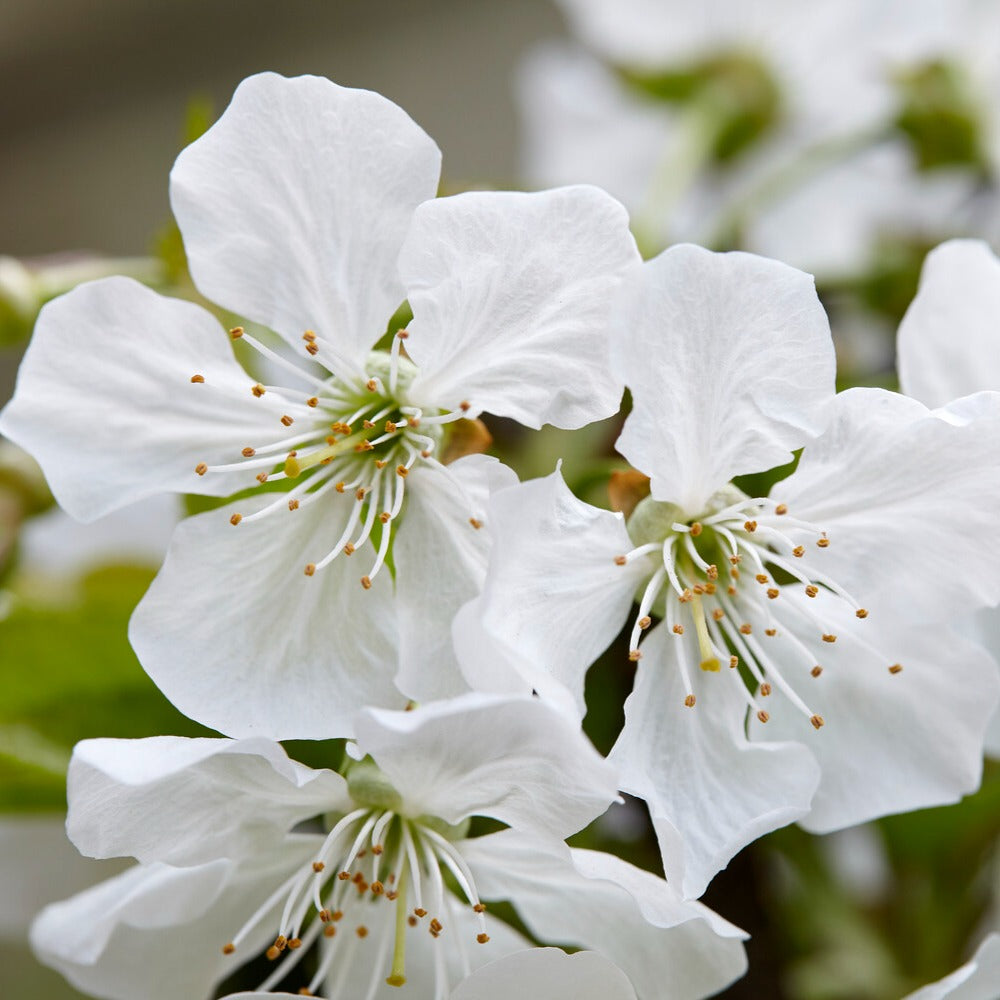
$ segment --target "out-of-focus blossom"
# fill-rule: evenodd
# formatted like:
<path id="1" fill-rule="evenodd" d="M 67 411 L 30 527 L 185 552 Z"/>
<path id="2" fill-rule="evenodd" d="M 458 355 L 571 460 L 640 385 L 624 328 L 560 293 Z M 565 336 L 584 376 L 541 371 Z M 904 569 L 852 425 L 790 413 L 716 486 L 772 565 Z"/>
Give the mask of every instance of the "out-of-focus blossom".
<path id="1" fill-rule="evenodd" d="M 229 338 L 209 312 L 118 277 L 85 284 L 44 308 L 0 428 L 38 457 L 62 507 L 84 521 L 164 490 L 223 497 L 250 488 L 254 495 L 181 524 L 160 573 L 133 618 L 130 636 L 141 662 L 163 691 L 185 714 L 230 734 L 299 738 L 348 732 L 349 720 L 362 704 L 396 706 L 465 691 L 448 639 L 450 617 L 479 587 L 488 546 L 483 513 L 488 492 L 514 474 L 481 454 L 484 437 L 474 419 L 483 409 L 537 426 L 577 427 L 616 411 L 622 388 L 606 364 L 608 303 L 621 271 L 639 260 L 623 207 L 595 187 L 576 187 L 540 193 L 471 193 L 435 200 L 441 159 L 436 145 L 400 108 L 375 93 L 341 88 L 322 78 L 263 74 L 244 81 L 218 123 L 180 155 L 171 175 L 171 194 L 194 282 L 205 296 L 279 333 L 285 350 L 274 350 L 241 326 L 230 334 L 285 375 L 281 385 L 262 385 L 235 360 Z M 385 351 L 374 349 L 404 297 L 414 318 Z"/>
<path id="2" fill-rule="evenodd" d="M 987 935 L 969 962 L 939 981 L 928 985 L 907 996 L 905 1000 L 969 1000 L 995 1000 L 1000 994 L 1000 933 Z"/>
<path id="3" fill-rule="evenodd" d="M 568 491 L 559 473 L 496 493 L 490 507 L 495 539 L 483 594 L 460 612 L 454 632 L 478 685 L 503 691 L 529 687 L 582 715 L 584 673 L 637 607 L 629 646 L 638 676 L 625 708 L 625 727 L 610 757 L 623 774 L 623 789 L 647 800 L 668 876 L 694 897 L 739 848 L 767 831 L 797 819 L 810 831 L 827 832 L 881 815 L 955 800 L 979 784 L 984 731 L 1000 690 L 994 665 L 984 651 L 951 632 L 950 621 L 1000 599 L 1000 538 L 994 529 L 1000 488 L 1000 398 L 981 393 L 955 409 L 929 410 L 913 399 L 880 390 L 854 389 L 834 397 L 830 332 L 810 277 L 774 261 L 739 253 L 717 255 L 683 244 L 663 253 L 629 276 L 620 297 L 613 363 L 632 393 L 633 407 L 616 448 L 648 478 L 648 494 L 627 518 L 583 504 Z M 785 464 L 805 445 L 797 469 L 763 497 L 745 493 L 732 479 Z"/>

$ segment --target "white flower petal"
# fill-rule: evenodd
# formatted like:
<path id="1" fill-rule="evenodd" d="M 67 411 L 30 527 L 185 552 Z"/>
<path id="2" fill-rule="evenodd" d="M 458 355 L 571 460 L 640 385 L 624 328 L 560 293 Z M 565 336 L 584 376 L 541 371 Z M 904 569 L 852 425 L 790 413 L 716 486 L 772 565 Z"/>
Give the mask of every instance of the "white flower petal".
<path id="1" fill-rule="evenodd" d="M 970 621 L 960 622 L 958 628 L 961 633 L 969 636 L 989 651 L 1000 668 L 1000 609 L 994 608 L 981 609 Z M 986 756 L 1000 760 L 1000 705 L 987 731 L 985 743 Z"/>
<path id="2" fill-rule="evenodd" d="M 950 240 L 930 252 L 925 260 L 918 292 L 900 325 L 897 342 L 899 376 L 902 390 L 931 407 L 943 406 L 954 398 L 989 389 L 1000 390 L 1000 328 L 996 319 L 1000 314 L 1000 262 L 986 243 L 975 240 Z"/>
<path id="3" fill-rule="evenodd" d="M 953 802 L 979 787 L 984 733 L 1000 694 L 1000 677 L 991 658 L 979 647 L 942 626 L 923 627 L 879 614 L 858 622 L 851 608 L 821 590 L 814 600 L 795 594 L 783 594 L 779 601 L 806 605 L 838 639 L 832 645 L 818 642 L 818 629 L 786 612 L 780 620 L 781 630 L 789 630 L 811 645 L 824 672 L 816 679 L 809 676 L 812 664 L 796 656 L 781 656 L 782 675 L 826 724 L 819 731 L 777 691 L 767 700 L 771 718 L 765 727 L 751 719 L 750 737 L 755 741 L 792 738 L 806 745 L 822 766 L 822 777 L 809 814 L 799 822 L 810 832 L 827 832 L 883 815 Z M 901 672 L 890 673 L 889 666 L 902 664 Z M 767 641 L 781 642 L 781 635 Z"/>
<path id="4" fill-rule="evenodd" d="M 547 477 L 527 482 L 493 495 L 489 514 L 493 543 L 482 596 L 470 611 L 463 611 L 455 625 L 455 642 L 464 672 L 473 688 L 508 690 L 520 680 L 547 695 L 553 679 L 573 696 L 580 716 L 584 715 L 583 683 L 586 670 L 623 626 L 637 586 L 650 572 L 649 558 L 640 558 L 620 567 L 614 559 L 633 549 L 621 515 L 589 506 L 572 495 L 558 470 Z"/>
<path id="5" fill-rule="evenodd" d="M 392 582 L 387 573 L 377 575 L 368 591 L 358 581 L 375 559 L 369 542 L 349 557 L 342 555 L 309 578 L 303 568 L 322 559 L 341 535 L 353 498 L 331 494 L 294 512 L 282 508 L 257 521 L 233 526 L 227 522 L 234 509 L 247 515 L 278 496 L 265 495 L 188 519 L 177 528 L 163 567 L 133 614 L 128 635 L 141 663 L 166 696 L 187 715 L 230 736 L 264 736 L 274 739 L 318 739 L 350 736 L 353 713 L 363 705 L 403 706 L 405 700 L 392 683 L 396 662 Z"/>
<path id="6" fill-rule="evenodd" d="M 624 730 L 608 758 L 622 773 L 621 789 L 646 800 L 658 838 L 666 877 L 690 899 L 701 896 L 712 877 L 746 844 L 805 815 L 820 777 L 816 760 L 798 743 L 751 744 L 745 734 L 746 704 L 726 663 L 718 674 L 700 671 L 698 647 L 690 631 L 682 637 L 673 636 L 662 624 L 643 642 L 634 690 L 626 702 Z M 697 703 L 692 708 L 684 704 L 687 692 L 676 660 L 682 643 Z"/>
<path id="7" fill-rule="evenodd" d="M 575 832 L 602 813 L 617 796 L 617 778 L 613 770 L 593 748 L 577 724 L 542 701 L 529 697 L 505 697 L 473 693 L 445 702 L 434 703 L 406 712 L 367 709 L 359 713 L 355 725 L 359 746 L 372 757 L 401 795 L 409 813 L 433 815 L 455 824 L 472 815 L 491 816 L 515 828 L 563 837 Z"/>
<path id="8" fill-rule="evenodd" d="M 666 251 L 628 275 L 619 299 L 612 350 L 613 366 L 631 390 L 634 406 L 615 447 L 635 466 L 650 475 L 653 497 L 679 504 L 685 512 L 697 514 L 709 498 L 735 475 L 764 470 L 789 461 L 792 452 L 821 430 L 824 409 L 834 390 L 834 356 L 828 323 L 810 276 L 777 262 L 743 253 L 716 254 L 691 245 L 678 245 Z"/>
<path id="9" fill-rule="evenodd" d="M 595 187 L 578 186 L 537 193 L 473 192 L 427 202 L 418 209 L 399 263 L 414 315 L 406 348 L 421 370 L 409 390 L 415 401 L 453 409 L 466 400 L 474 413 L 487 410 L 536 428 L 546 422 L 573 429 L 616 412 L 623 388 L 608 367 L 609 300 L 622 272 L 640 261 L 623 206 Z"/>
<path id="10" fill-rule="evenodd" d="M 983 940 L 970 961 L 946 977 L 907 996 L 905 1000 L 996 1000 L 998 984 L 1000 980 L 1000 934 L 992 933 Z"/>
<path id="11" fill-rule="evenodd" d="M 0 418 L 0 431 L 37 458 L 59 504 L 78 520 L 89 521 L 146 496 L 169 491 L 225 496 L 245 484 L 246 475 L 219 473 L 199 477 L 195 465 L 233 462 L 247 444 L 258 446 L 288 435 L 280 423 L 280 403 L 267 395 L 256 400 L 249 390 L 254 382 L 235 361 L 228 337 L 210 313 L 191 303 L 163 297 L 128 278 L 115 277 L 82 285 L 43 308 L 19 373 L 16 393 Z M 204 375 L 203 385 L 190 382 L 194 374 Z"/>
<path id="12" fill-rule="evenodd" d="M 469 688 L 459 669 L 451 638 L 451 623 L 458 609 L 481 590 L 491 538 L 485 515 L 490 491 L 517 483 L 516 474 L 495 459 L 484 455 L 469 455 L 445 467 L 420 464 L 409 476 L 406 505 L 393 546 L 395 564 L 400 666 L 396 682 L 400 689 L 414 700 L 424 702 L 463 693 Z"/>
<path id="13" fill-rule="evenodd" d="M 571 850 L 559 842 L 540 842 L 510 830 L 461 843 L 461 851 L 471 868 L 483 898 L 510 900 L 532 933 L 544 941 L 559 941 L 591 949 L 613 961 L 628 976 L 640 1000 L 691 1000 L 717 992 L 743 974 L 747 963 L 741 941 L 747 935 L 697 902 L 684 902 L 668 883 L 613 856 L 585 850 Z"/>
<path id="14" fill-rule="evenodd" d="M 351 809 L 343 777 L 329 770 L 313 770 L 289 759 L 280 744 L 258 738 L 237 741 L 225 739 L 190 739 L 166 736 L 136 740 L 94 739 L 81 742 L 75 748 L 68 773 L 69 836 L 82 853 L 99 858 L 131 856 L 142 862 L 160 861 L 175 866 L 196 866 L 218 858 L 238 859 L 261 855 L 278 846 L 297 822 L 325 812 Z"/>
<path id="15" fill-rule="evenodd" d="M 953 408 L 931 412 L 914 400 L 878 389 L 854 389 L 838 394 L 827 431 L 804 451 L 796 472 L 772 491 L 775 498 L 787 504 L 793 516 L 810 522 L 828 533 L 831 545 L 816 555 L 814 565 L 853 593 L 856 599 L 873 611 L 881 607 L 919 621 L 943 620 L 1000 601 L 1000 534 L 996 530 L 1000 489 L 1000 394 L 981 394 L 958 401 Z M 815 538 L 804 534 L 798 540 L 811 545 Z"/>
<path id="16" fill-rule="evenodd" d="M 140 865 L 73 897 L 45 908 L 32 926 L 31 943 L 37 957 L 45 964 L 54 967 L 82 992 L 109 1000 L 177 1000 L 209 1000 L 214 986 L 236 966 L 220 949 L 273 889 L 316 850 L 317 837 L 289 837 L 280 858 L 256 865 L 239 865 L 222 859 L 194 868 L 172 868 L 163 864 Z M 264 920 L 242 945 L 241 952 L 252 956 L 273 937 L 273 925 Z"/>
<path id="17" fill-rule="evenodd" d="M 242 81 L 224 115 L 208 132 L 179 155 L 171 175 L 171 202 L 185 241 L 191 273 L 200 291 L 214 302 L 276 330 L 298 346 L 303 330 L 315 330 L 327 355 L 338 364 L 337 374 L 361 374 L 369 347 L 383 334 L 388 320 L 405 295 L 395 265 L 414 208 L 436 194 L 441 154 L 432 140 L 396 105 L 374 92 L 344 88 L 320 77 L 285 78 L 266 72 Z"/>
<path id="18" fill-rule="evenodd" d="M 584 951 L 569 955 L 557 948 L 540 948 L 513 954 L 485 965 L 462 983 L 451 995 L 451 1000 L 509 1000 L 516 996 L 549 1000 L 636 1000 L 636 994 L 624 973 L 611 962 L 596 952 Z"/>

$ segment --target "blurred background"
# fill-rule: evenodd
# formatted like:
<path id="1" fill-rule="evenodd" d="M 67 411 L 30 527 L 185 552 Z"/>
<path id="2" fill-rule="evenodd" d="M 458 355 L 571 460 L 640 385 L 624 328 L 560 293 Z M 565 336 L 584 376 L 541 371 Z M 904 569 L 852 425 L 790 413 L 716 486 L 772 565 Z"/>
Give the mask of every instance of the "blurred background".
<path id="1" fill-rule="evenodd" d="M 592 3 L 581 0 L 289 0 L 0 0 L 0 403 L 11 393 L 18 360 L 41 302 L 87 278 L 123 270 L 174 294 L 190 294 L 168 205 L 167 176 L 176 153 L 218 117 L 241 78 L 261 70 L 325 75 L 341 84 L 376 90 L 400 104 L 441 145 L 445 192 L 485 186 L 530 188 L 581 181 L 600 183 L 626 203 L 645 254 L 680 239 L 767 253 L 815 273 L 837 335 L 842 384 L 893 384 L 894 328 L 913 295 L 925 251 L 949 235 L 977 235 L 996 242 L 1000 48 L 1000 4 L 931 0 L 816 3 L 644 0 Z M 60 833 L 65 759 L 74 741 L 84 737 L 199 732 L 164 701 L 136 664 L 124 637 L 128 616 L 154 572 L 180 506 L 147 507 L 85 533 L 59 514 L 31 461 L 0 443 L 0 875 L 0 994 L 7 1000 L 78 996 L 32 959 L 24 938 L 31 913 L 107 874 L 109 868 L 81 861 Z M 705 902 L 752 933 L 750 975 L 724 996 L 798 1000 L 890 1000 L 955 968 L 999 919 L 997 845 L 1000 822 L 1000 768 L 988 761 L 983 791 L 954 807 L 911 814 L 820 839 L 789 827 L 749 847 L 712 884 Z M 546 474 L 561 456 L 570 486 L 605 507 L 615 421 L 577 433 L 522 433 L 494 421 L 495 451 L 524 477 Z M 631 681 L 621 649 L 614 649 L 590 672 L 588 730 L 603 752 L 613 743 Z M 642 807 L 635 802 L 581 838 L 655 870 L 659 862 Z"/>

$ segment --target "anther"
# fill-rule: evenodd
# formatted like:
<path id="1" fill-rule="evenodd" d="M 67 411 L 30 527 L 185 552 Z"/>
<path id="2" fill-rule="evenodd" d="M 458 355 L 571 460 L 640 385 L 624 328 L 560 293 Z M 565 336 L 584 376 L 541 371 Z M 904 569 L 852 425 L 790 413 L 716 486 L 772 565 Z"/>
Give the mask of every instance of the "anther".
<path id="1" fill-rule="evenodd" d="M 739 663 L 739 657 L 735 655 L 731 655 L 729 662 L 730 668 L 736 668 Z"/>
<path id="2" fill-rule="evenodd" d="M 191 377 L 190 382 L 193 384 L 201 384 L 205 382 L 204 376 L 200 374 L 196 374 Z"/>
<path id="3" fill-rule="evenodd" d="M 308 407 L 314 408 L 318 406 L 319 401 L 317 397 L 311 397 L 306 400 Z"/>
<path id="4" fill-rule="evenodd" d="M 280 956 L 281 952 L 276 946 L 272 945 L 267 950 L 265 953 L 266 957 L 269 961 L 274 961 Z"/>
<path id="5" fill-rule="evenodd" d="M 387 900 L 391 901 L 395 901 L 399 895 L 398 891 L 392 890 L 388 890 L 385 894 Z"/>
<path id="6" fill-rule="evenodd" d="M 619 555 L 614 558 L 614 563 L 619 566 L 623 566 L 627 564 L 627 558 L 623 555 Z"/>
<path id="7" fill-rule="evenodd" d="M 242 519 L 242 515 L 238 513 L 234 513 L 230 519 L 230 523 L 234 526 L 238 525 Z"/>
<path id="8" fill-rule="evenodd" d="M 721 621 L 724 617 L 724 612 L 722 608 L 717 608 L 712 611 L 712 616 L 713 620 L 717 621 Z"/>
<path id="9" fill-rule="evenodd" d="M 312 868 L 315 873 L 319 873 L 325 870 L 325 864 L 321 861 L 316 861 L 312 863 Z M 326 913 L 329 911 L 321 911 L 321 920 L 322 918 L 322 913 Z"/>
<path id="10" fill-rule="evenodd" d="M 708 579 L 713 581 L 718 579 L 718 567 L 714 564 L 710 564 L 705 571 L 706 575 Z"/>
<path id="11" fill-rule="evenodd" d="M 755 580 L 760 584 L 766 584 L 770 581 L 767 575 L 761 573 L 755 576 Z"/>
<path id="12" fill-rule="evenodd" d="M 633 662 L 637 662 L 642 656 L 642 652 L 638 649 L 632 649 L 628 655 L 628 659 Z"/>
<path id="13" fill-rule="evenodd" d="M 479 933 L 476 939 L 479 944 L 483 944 L 487 943 L 490 939 L 489 935 L 485 933 Z"/>
<path id="14" fill-rule="evenodd" d="M 397 466 L 396 470 L 396 474 L 402 478 L 406 478 L 409 474 L 409 470 L 406 466 L 401 464 Z"/>
<path id="15" fill-rule="evenodd" d="M 806 585 L 805 590 L 806 595 L 811 598 L 815 598 L 818 593 L 818 587 L 812 584 L 808 584 L 810 585 Z"/>
<path id="16" fill-rule="evenodd" d="M 810 721 L 814 728 L 818 730 L 825 724 L 824 720 L 821 716 L 817 715 L 812 715 Z"/>
<path id="17" fill-rule="evenodd" d="M 418 925 L 418 920 L 416 916 L 411 915 L 406 919 L 410 927 L 414 927 Z"/>
<path id="18" fill-rule="evenodd" d="M 304 568 L 304 574 L 310 577 L 314 575 L 316 570 L 315 564 L 309 562 Z"/>
<path id="19" fill-rule="evenodd" d="M 828 538 L 824 535 L 817 540 L 816 545 L 821 548 L 825 548 L 829 546 L 830 543 Z"/>
<path id="20" fill-rule="evenodd" d="M 426 915 L 427 911 L 421 907 L 417 907 L 412 911 L 418 918 L 422 918 Z"/>
<path id="21" fill-rule="evenodd" d="M 325 937 L 331 938 L 335 936 L 337 932 L 336 926 L 329 922 L 323 929 L 323 933 Z"/>
<path id="22" fill-rule="evenodd" d="M 253 447 L 248 446 L 243 448 L 241 453 L 244 457 L 248 458 L 253 457 L 256 453 Z"/>
<path id="23" fill-rule="evenodd" d="M 362 939 L 366 937 L 368 933 L 367 927 L 363 925 L 359 925 L 356 929 L 356 933 L 357 937 Z"/>
<path id="24" fill-rule="evenodd" d="M 443 930 L 443 926 L 440 921 L 436 918 L 432 918 L 429 925 L 431 930 L 435 931 L 439 933 Z"/>
<path id="25" fill-rule="evenodd" d="M 287 427 L 291 426 L 294 422 L 293 418 L 286 414 L 281 417 L 280 421 L 283 425 Z"/>
<path id="26" fill-rule="evenodd" d="M 314 331 L 310 330 L 306 330 L 302 335 L 302 339 L 308 342 L 314 342 L 316 339 L 316 335 Z"/>
<path id="27" fill-rule="evenodd" d="M 644 630 L 649 628 L 651 624 L 651 619 L 649 616 L 645 616 L 638 620 L 637 624 L 640 629 Z"/>
<path id="28" fill-rule="evenodd" d="M 222 948 L 222 953 L 226 955 L 232 954 L 235 950 L 235 946 L 232 942 L 225 944 Z"/>
<path id="29" fill-rule="evenodd" d="M 256 479 L 259 483 L 264 484 L 268 479 L 268 472 L 261 472 L 256 475 Z"/>
<path id="30" fill-rule="evenodd" d="M 318 354 L 319 348 L 317 344 L 311 342 L 306 345 L 306 350 L 310 355 L 314 356 Z"/>
<path id="31" fill-rule="evenodd" d="M 287 943 L 289 950 L 296 950 L 301 947 L 302 943 L 301 939 L 297 938 L 290 938 Z"/>
<path id="32" fill-rule="evenodd" d="M 293 498 L 288 501 L 288 509 L 291 511 L 297 510 L 300 504 L 298 499 Z"/>
<path id="33" fill-rule="evenodd" d="M 792 552 L 795 557 L 800 558 L 804 556 L 805 552 L 804 546 L 800 545 L 793 548 Z"/>
<path id="34" fill-rule="evenodd" d="M 335 488 L 337 492 L 343 494 L 345 491 L 345 483 L 341 481 L 335 484 Z"/>
<path id="35" fill-rule="evenodd" d="M 776 635 L 777 630 L 774 628 L 766 628 L 765 631 L 765 635 L 772 637 Z"/>
<path id="36" fill-rule="evenodd" d="M 367 419 L 363 421 L 363 428 L 367 430 L 373 429 L 375 425 L 371 421 Z"/>
<path id="37" fill-rule="evenodd" d="M 685 697 L 684 702 L 685 706 L 690 708 L 695 706 L 696 702 L 696 697 L 692 694 L 690 694 Z"/>
<path id="38" fill-rule="evenodd" d="M 421 457 L 426 458 L 424 459 L 431 457 L 432 451 L 429 449 L 425 449 L 420 452 Z M 416 426 L 416 422 L 412 420 L 410 422 L 411 426 Z"/>
<path id="39" fill-rule="evenodd" d="M 251 391 L 254 396 L 258 398 L 262 397 L 266 391 L 265 387 L 262 384 L 258 383 L 251 387 Z"/>
<path id="40" fill-rule="evenodd" d="M 705 590 L 704 586 L 700 584 L 696 584 L 692 589 L 693 594 L 700 595 L 705 593 Z"/>
<path id="41" fill-rule="evenodd" d="M 703 527 L 700 522 L 693 522 L 690 526 L 690 533 L 693 537 L 697 537 L 703 532 Z"/>
<path id="42" fill-rule="evenodd" d="M 464 412 L 468 412 L 471 407 L 471 405 L 468 401 L 464 400 L 459 404 L 459 408 Z"/>
<path id="43" fill-rule="evenodd" d="M 342 871 L 338 873 L 338 879 L 342 881 L 348 881 L 351 877 L 351 873 L 347 871 Z"/>
<path id="44" fill-rule="evenodd" d="M 360 582 L 363 589 L 368 590 L 371 588 L 372 584 L 370 577 L 366 575 L 361 578 Z"/>
<path id="45" fill-rule="evenodd" d="M 195 468 L 195 472 L 200 476 L 202 476 L 206 474 L 208 467 L 206 463 L 199 463 Z"/>
<path id="46" fill-rule="evenodd" d="M 716 591 L 716 586 L 712 583 L 706 583 L 703 588 L 704 592 L 708 595 L 714 595 Z"/>
<path id="47" fill-rule="evenodd" d="M 675 634 L 680 635 L 684 635 L 684 626 L 678 623 L 673 625 L 672 630 Z"/>
<path id="48" fill-rule="evenodd" d="M 864 619 L 868 617 L 868 611 L 863 608 L 858 608 L 855 613 L 858 619 Z"/>
<path id="49" fill-rule="evenodd" d="M 763 683 L 760 687 L 759 692 L 763 697 L 769 696 L 772 692 L 771 685 L 767 683 Z"/>
<path id="50" fill-rule="evenodd" d="M 739 632 L 745 635 L 750 635 L 752 632 L 752 627 L 750 623 L 744 623 L 739 626 Z"/>
<path id="51" fill-rule="evenodd" d="M 383 525 L 388 523 L 391 519 L 391 515 L 389 511 L 384 511 L 379 514 L 379 520 Z"/>
<path id="52" fill-rule="evenodd" d="M 727 587 L 727 593 L 731 596 L 735 596 L 737 592 L 736 586 L 731 585 Z"/>
<path id="53" fill-rule="evenodd" d="M 474 912 L 479 913 L 485 912 L 487 908 L 486 905 L 481 902 L 474 904 L 473 908 Z"/>
<path id="54" fill-rule="evenodd" d="M 757 716 L 758 720 L 762 723 L 767 723 L 770 717 L 768 712 L 761 710 L 757 712 Z"/>
<path id="55" fill-rule="evenodd" d="M 752 533 L 756 531 L 757 527 L 757 522 L 753 520 L 749 520 L 744 523 L 744 528 L 747 532 Z"/>
<path id="56" fill-rule="evenodd" d="M 835 634 L 822 634 L 822 640 L 827 643 L 834 643 L 837 638 Z"/>
<path id="57" fill-rule="evenodd" d="M 786 504 L 782 503 L 776 506 L 774 513 L 779 516 L 787 514 L 788 508 Z"/>
<path id="58" fill-rule="evenodd" d="M 244 329 L 241 325 L 236 327 L 232 328 L 229 332 L 232 339 L 238 339 L 244 335 Z"/>
<path id="59" fill-rule="evenodd" d="M 397 426 L 394 422 L 387 420 L 384 428 L 386 433 L 393 433 L 397 430 Z"/>
<path id="60" fill-rule="evenodd" d="M 375 459 L 375 464 L 376 468 L 380 470 L 384 468 L 388 464 L 387 461 L 379 459 Z"/>
<path id="61" fill-rule="evenodd" d="M 732 555 L 728 558 L 730 562 L 734 567 L 742 562 L 742 556 L 735 554 L 737 555 Z"/>
<path id="62" fill-rule="evenodd" d="M 356 499 L 360 502 L 364 500 L 367 492 L 366 488 L 362 487 L 357 490 L 355 494 Z"/>
<path id="63" fill-rule="evenodd" d="M 369 392 L 375 392 L 377 388 L 377 383 L 376 379 L 372 378 L 366 382 L 366 387 Z"/>
<path id="64" fill-rule="evenodd" d="M 355 550 L 355 546 L 349 542 L 344 545 L 343 552 L 348 556 L 352 555 Z"/>
<path id="65" fill-rule="evenodd" d="M 780 593 L 779 589 L 775 588 L 768 588 L 766 592 L 767 597 L 772 600 L 779 598 Z"/>
<path id="66" fill-rule="evenodd" d="M 385 893 L 384 883 L 377 880 L 371 884 L 370 889 L 373 895 L 381 895 Z"/>
<path id="67" fill-rule="evenodd" d="M 900 673 L 903 669 L 902 665 L 898 663 L 895 663 L 888 668 L 889 673 L 894 675 Z"/>
<path id="68" fill-rule="evenodd" d="M 817 678 L 822 674 L 823 670 L 821 666 L 817 665 L 812 668 L 810 672 L 812 677 Z"/>

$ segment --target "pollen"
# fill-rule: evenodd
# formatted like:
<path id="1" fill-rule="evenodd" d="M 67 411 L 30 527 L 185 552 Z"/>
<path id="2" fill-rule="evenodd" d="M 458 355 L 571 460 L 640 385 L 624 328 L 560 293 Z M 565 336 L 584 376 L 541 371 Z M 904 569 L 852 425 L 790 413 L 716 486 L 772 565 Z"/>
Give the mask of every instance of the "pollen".
<path id="1" fill-rule="evenodd" d="M 247 446 L 242 449 L 241 453 L 244 457 L 248 458 L 252 457 L 257 453 L 253 447 Z"/>
<path id="2" fill-rule="evenodd" d="M 301 947 L 302 943 L 301 939 L 297 938 L 290 938 L 287 943 L 289 950 L 296 950 Z"/>
<path id="3" fill-rule="evenodd" d="M 418 918 L 422 918 L 426 915 L 427 911 L 420 907 L 418 907 L 413 910 L 413 912 Z"/>
<path id="4" fill-rule="evenodd" d="M 315 564 L 309 562 L 304 568 L 304 574 L 310 577 L 314 575 L 316 570 Z"/>
<path id="5" fill-rule="evenodd" d="M 889 673 L 894 675 L 902 672 L 903 668 L 901 664 L 895 663 L 888 668 Z"/>
<path id="6" fill-rule="evenodd" d="M 684 705 L 690 708 L 695 706 L 696 702 L 696 697 L 692 694 L 690 694 L 685 697 L 684 701 Z"/>
<path id="7" fill-rule="evenodd" d="M 735 655 L 731 655 L 729 662 L 730 668 L 736 668 L 739 663 L 739 657 Z"/>
<path id="8" fill-rule="evenodd" d="M 777 634 L 777 630 L 774 628 L 766 628 L 765 631 L 765 635 L 772 637 Z"/>
<path id="9" fill-rule="evenodd" d="M 474 912 L 479 913 L 485 912 L 487 908 L 485 904 L 481 902 L 474 904 L 473 908 Z"/>
<path id="10" fill-rule="evenodd" d="M 710 564 L 705 571 L 706 575 L 709 580 L 718 580 L 718 567 L 714 564 Z"/>
<path id="11" fill-rule="evenodd" d="M 336 926 L 329 922 L 323 929 L 323 933 L 325 937 L 331 938 L 335 936 L 337 932 Z"/>
<path id="12" fill-rule="evenodd" d="M 418 920 L 416 916 L 411 915 L 406 919 L 410 927 L 414 927 L 418 925 Z"/>
<path id="13" fill-rule="evenodd" d="M 822 716 L 817 715 L 813 715 L 810 719 L 811 723 L 816 730 L 822 728 L 825 722 Z"/>
<path id="14" fill-rule="evenodd" d="M 205 380 L 204 376 L 200 374 L 196 374 L 191 376 L 190 382 L 193 384 L 204 384 Z"/>
<path id="15" fill-rule="evenodd" d="M 385 893 L 384 883 L 376 880 L 371 884 L 370 888 L 373 895 L 381 895 Z"/>
<path id="16" fill-rule="evenodd" d="M 388 523 L 391 519 L 391 514 L 387 511 L 380 512 L 379 519 L 383 525 Z"/>
<path id="17" fill-rule="evenodd" d="M 257 474 L 255 478 L 259 483 L 263 484 L 267 482 L 268 478 L 268 472 L 262 472 Z"/>
<path id="18" fill-rule="evenodd" d="M 265 387 L 261 383 L 257 383 L 251 387 L 251 391 L 254 396 L 258 398 L 262 397 L 266 391 Z"/>
<path id="19" fill-rule="evenodd" d="M 230 519 L 230 523 L 234 526 L 238 525 L 242 520 L 242 515 L 238 513 L 234 513 Z"/>
<path id="20" fill-rule="evenodd" d="M 276 946 L 272 945 L 267 950 L 265 954 L 267 959 L 270 961 L 274 961 L 280 956 L 281 952 Z"/>
<path id="21" fill-rule="evenodd" d="M 366 489 L 362 487 L 357 490 L 355 494 L 356 499 L 360 502 L 364 500 L 366 495 Z"/>
<path id="22" fill-rule="evenodd" d="M 195 466 L 195 472 L 200 476 L 205 475 L 208 469 L 207 463 L 202 462 Z"/>

